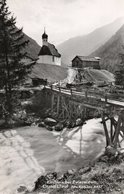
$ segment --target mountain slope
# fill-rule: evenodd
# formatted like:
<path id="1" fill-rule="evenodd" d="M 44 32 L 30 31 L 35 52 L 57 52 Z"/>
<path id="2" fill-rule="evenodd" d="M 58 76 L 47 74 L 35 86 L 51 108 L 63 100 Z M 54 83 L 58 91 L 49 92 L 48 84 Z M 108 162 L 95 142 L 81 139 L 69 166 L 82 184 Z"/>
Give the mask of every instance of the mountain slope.
<path id="1" fill-rule="evenodd" d="M 117 30 L 124 24 L 124 19 L 122 18 L 120 18 L 114 21 L 114 22 L 104 26 L 95 30 L 89 34 L 84 36 L 80 36 L 72 38 L 59 45 L 57 47 L 59 51 L 62 55 L 62 62 L 66 65 L 70 64 L 72 59 L 77 55 L 88 55 L 90 54 L 106 42 L 113 35 L 114 35 Z"/>
<path id="2" fill-rule="evenodd" d="M 29 40 L 29 44 L 28 45 L 25 49 L 27 53 L 28 56 L 34 59 L 37 59 L 38 58 L 38 54 L 40 50 L 41 47 L 39 46 L 37 42 L 25 34 L 24 35 L 24 40 Z"/>
<path id="3" fill-rule="evenodd" d="M 100 62 L 101 68 L 106 69 L 112 72 L 114 72 L 115 71 L 117 66 L 120 62 L 120 60 L 121 60 L 119 55 L 120 53 L 124 53 L 124 24 L 116 33 L 115 35 L 114 35 L 102 46 L 90 55 L 91 56 L 97 56 L 101 57 L 101 61 Z"/>

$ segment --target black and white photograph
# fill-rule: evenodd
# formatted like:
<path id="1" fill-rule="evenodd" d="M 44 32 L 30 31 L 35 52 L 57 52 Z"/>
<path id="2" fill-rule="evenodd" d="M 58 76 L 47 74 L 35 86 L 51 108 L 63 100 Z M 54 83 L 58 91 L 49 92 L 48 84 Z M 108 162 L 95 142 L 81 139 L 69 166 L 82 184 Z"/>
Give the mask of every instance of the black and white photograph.
<path id="1" fill-rule="evenodd" d="M 0 0 L 0 194 L 124 194 L 124 0 Z"/>

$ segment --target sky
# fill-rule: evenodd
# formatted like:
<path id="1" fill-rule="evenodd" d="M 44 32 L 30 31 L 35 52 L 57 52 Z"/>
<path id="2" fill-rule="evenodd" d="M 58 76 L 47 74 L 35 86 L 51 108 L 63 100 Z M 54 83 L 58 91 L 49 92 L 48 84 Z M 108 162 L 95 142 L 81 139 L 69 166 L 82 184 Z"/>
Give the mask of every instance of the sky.
<path id="1" fill-rule="evenodd" d="M 116 19 L 120 17 L 124 17 L 124 0 L 7 0 L 7 3 L 12 14 L 17 17 L 16 21 L 18 27 L 23 27 L 23 31 L 28 35 L 34 39 L 41 45 L 42 43 L 42 35 L 45 27 L 47 33 L 49 37 L 49 42 L 55 44 L 59 44 L 64 41 L 70 38 L 80 35 L 84 35 L 90 32 L 99 27 L 107 24 L 112 22 Z"/>

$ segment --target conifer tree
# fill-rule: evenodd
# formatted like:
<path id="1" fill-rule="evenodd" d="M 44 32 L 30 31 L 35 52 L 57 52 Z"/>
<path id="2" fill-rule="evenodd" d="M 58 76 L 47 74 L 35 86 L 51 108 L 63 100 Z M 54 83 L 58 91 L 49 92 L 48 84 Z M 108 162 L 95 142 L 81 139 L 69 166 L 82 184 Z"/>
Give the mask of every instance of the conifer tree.
<path id="1" fill-rule="evenodd" d="M 7 0 L 1 0 L 0 3 L 0 88 L 4 90 L 4 109 L 5 109 L 8 116 L 9 117 L 10 117 L 14 109 L 16 101 L 15 88 L 16 88 L 21 85 L 24 80 L 31 69 L 30 65 L 26 65 L 24 64 L 22 59 L 26 56 L 25 48 L 29 42 L 24 40 L 24 35 L 22 31 L 22 29 L 18 29 L 16 26 L 16 20 L 11 14 L 9 11 L 6 1 Z"/>
<path id="2" fill-rule="evenodd" d="M 124 89 L 124 54 L 120 54 L 121 60 L 120 65 L 119 63 L 118 68 L 115 73 L 115 84 L 118 85 L 122 86 Z"/>

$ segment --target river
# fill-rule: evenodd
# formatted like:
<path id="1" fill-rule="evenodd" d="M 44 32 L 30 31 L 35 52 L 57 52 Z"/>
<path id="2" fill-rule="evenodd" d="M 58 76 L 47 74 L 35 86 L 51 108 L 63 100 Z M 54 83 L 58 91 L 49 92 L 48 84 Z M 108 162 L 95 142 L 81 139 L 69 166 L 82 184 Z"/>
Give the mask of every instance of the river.
<path id="1" fill-rule="evenodd" d="M 87 164 L 97 158 L 103 151 L 105 146 L 105 141 L 104 132 L 101 122 L 100 124 L 101 119 L 92 119 L 87 121 L 85 125 L 71 129 L 65 129 L 61 132 L 51 132 L 43 128 L 35 126 L 18 128 L 16 129 L 3 132 L 0 133 L 0 194 L 14 194 L 15 190 L 20 185 L 25 185 L 29 188 L 33 187 L 34 183 L 39 176 L 48 172 L 52 172 L 54 171 L 62 173 L 68 170 L 68 169 L 79 168 L 84 165 Z"/>

